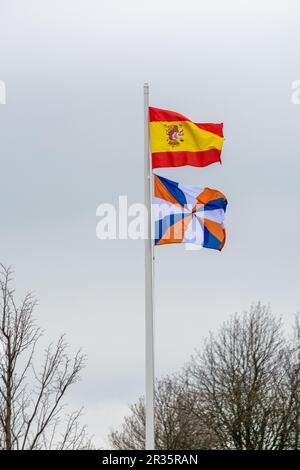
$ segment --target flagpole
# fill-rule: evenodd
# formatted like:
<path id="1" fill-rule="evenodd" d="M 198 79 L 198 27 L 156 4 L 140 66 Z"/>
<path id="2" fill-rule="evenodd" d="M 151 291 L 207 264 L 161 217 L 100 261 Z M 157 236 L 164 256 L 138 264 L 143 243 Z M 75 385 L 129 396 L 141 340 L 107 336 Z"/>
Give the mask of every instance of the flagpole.
<path id="1" fill-rule="evenodd" d="M 146 421 L 145 450 L 154 450 L 155 446 L 154 437 L 154 382 L 155 378 L 154 373 L 154 326 L 153 303 L 153 254 L 154 250 L 152 236 L 151 238 L 152 228 L 151 203 L 152 201 L 152 172 L 151 157 L 149 141 L 149 84 L 145 82 L 144 87 L 144 172 L 145 204 L 147 211 L 147 232 L 145 240 L 145 342 L 146 346 L 145 351 L 145 415 Z"/>

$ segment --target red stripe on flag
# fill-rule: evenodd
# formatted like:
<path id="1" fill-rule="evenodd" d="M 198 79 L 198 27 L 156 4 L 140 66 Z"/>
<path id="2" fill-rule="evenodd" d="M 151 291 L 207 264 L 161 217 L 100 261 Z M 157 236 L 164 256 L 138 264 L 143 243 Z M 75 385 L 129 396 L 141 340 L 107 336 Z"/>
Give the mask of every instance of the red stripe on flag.
<path id="1" fill-rule="evenodd" d="M 150 122 L 157 121 L 169 122 L 176 121 L 190 121 L 189 119 L 182 115 L 176 112 L 166 110 L 157 108 L 149 107 L 149 112 Z"/>
<path id="2" fill-rule="evenodd" d="M 224 137 L 223 132 L 223 123 L 195 123 L 199 128 L 212 133 L 221 137 Z"/>
<path id="3" fill-rule="evenodd" d="M 195 152 L 181 151 L 183 152 L 160 152 L 152 154 L 152 168 L 169 167 L 173 167 L 186 166 L 188 165 L 198 167 L 204 167 L 216 162 L 221 162 L 221 151 L 217 149 L 210 149 L 210 150 Z"/>
<path id="4" fill-rule="evenodd" d="M 183 121 L 187 121 L 192 122 L 188 118 L 176 112 L 161 109 L 157 108 L 149 107 L 149 112 L 150 122 L 160 121 L 164 122 Z M 193 123 L 201 129 L 208 131 L 217 135 L 223 138 L 223 123 Z"/>

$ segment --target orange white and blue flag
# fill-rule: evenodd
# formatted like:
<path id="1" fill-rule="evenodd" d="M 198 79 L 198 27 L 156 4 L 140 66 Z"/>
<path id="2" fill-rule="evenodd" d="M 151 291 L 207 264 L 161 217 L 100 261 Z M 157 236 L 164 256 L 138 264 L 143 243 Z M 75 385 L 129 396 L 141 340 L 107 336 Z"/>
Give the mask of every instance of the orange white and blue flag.
<path id="1" fill-rule="evenodd" d="M 158 245 L 178 243 L 191 243 L 208 248 L 219 250 L 223 248 L 226 236 L 224 225 L 224 221 L 227 202 L 225 195 L 218 190 L 196 186 L 183 185 L 154 174 L 154 197 L 155 239 L 155 244 Z"/>
<path id="2" fill-rule="evenodd" d="M 199 167 L 204 167 L 216 162 L 221 162 L 221 152 L 224 139 L 223 134 L 223 124 L 219 123 L 215 124 L 211 123 L 194 123 L 184 116 L 178 113 L 171 111 L 150 107 L 149 110 L 151 143 L 152 151 L 152 168 L 185 166 L 187 165 Z"/>

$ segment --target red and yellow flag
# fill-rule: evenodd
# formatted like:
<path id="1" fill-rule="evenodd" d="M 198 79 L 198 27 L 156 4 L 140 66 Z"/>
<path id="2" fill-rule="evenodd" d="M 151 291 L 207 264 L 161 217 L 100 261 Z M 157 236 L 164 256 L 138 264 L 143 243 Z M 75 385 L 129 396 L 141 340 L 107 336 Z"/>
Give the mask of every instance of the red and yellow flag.
<path id="1" fill-rule="evenodd" d="M 194 123 L 184 116 L 176 112 L 149 107 L 150 119 L 150 129 L 152 152 L 152 168 L 167 167 L 173 167 L 189 165 L 199 167 L 203 167 L 216 162 L 221 162 L 221 151 L 224 139 L 223 134 L 223 123 L 211 124 Z"/>

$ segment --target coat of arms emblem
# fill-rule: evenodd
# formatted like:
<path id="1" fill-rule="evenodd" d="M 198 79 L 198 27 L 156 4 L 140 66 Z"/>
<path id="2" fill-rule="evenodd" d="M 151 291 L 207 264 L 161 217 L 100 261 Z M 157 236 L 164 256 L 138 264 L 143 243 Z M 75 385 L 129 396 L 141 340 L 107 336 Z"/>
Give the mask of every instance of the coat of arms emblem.
<path id="1" fill-rule="evenodd" d="M 166 126 L 167 141 L 169 145 L 174 146 L 176 146 L 181 145 L 179 144 L 185 140 L 181 137 L 183 137 L 184 133 L 181 124 L 172 124 Z"/>

